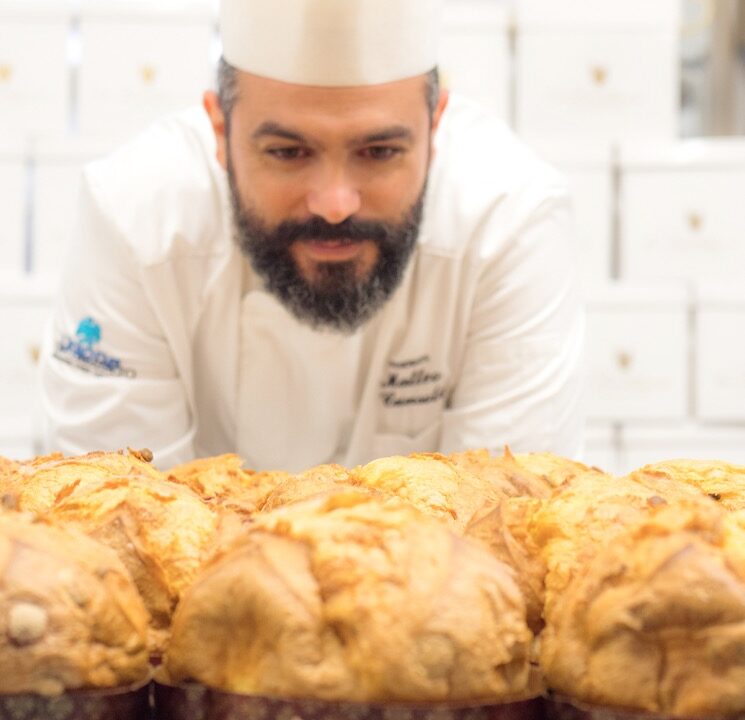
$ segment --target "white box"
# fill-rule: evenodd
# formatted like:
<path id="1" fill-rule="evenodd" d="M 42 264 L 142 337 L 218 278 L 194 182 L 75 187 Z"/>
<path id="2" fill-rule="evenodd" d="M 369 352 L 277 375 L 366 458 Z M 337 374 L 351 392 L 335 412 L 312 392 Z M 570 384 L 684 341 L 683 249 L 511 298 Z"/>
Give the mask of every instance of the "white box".
<path id="1" fill-rule="evenodd" d="M 25 155 L 20 142 L 7 147 L 0 146 L 0 219 L 0 277 L 22 273 L 25 267 L 27 189 L 27 176 Z"/>
<path id="2" fill-rule="evenodd" d="M 39 422 L 39 401 L 37 363 L 46 323 L 50 313 L 52 286 L 47 280 L 39 278 L 5 283 L 0 287 L 0 326 L 3 330 L 3 351 L 0 355 L 0 438 L 33 438 L 38 434 Z"/>
<path id="3" fill-rule="evenodd" d="M 745 140 L 695 140 L 660 146 L 632 145 L 622 148 L 620 159 L 622 171 L 621 192 L 621 277 L 636 280 L 680 279 L 703 280 L 740 280 L 745 262 L 745 206 L 743 191 L 745 184 Z"/>
<path id="4" fill-rule="evenodd" d="M 160 116 L 201 102 L 203 92 L 213 84 L 213 68 L 211 53 L 215 30 L 211 6 L 207 2 L 165 3 L 146 3 L 93 0 L 84 3 L 81 17 L 80 128 L 87 135 L 124 135 L 138 131 Z"/>
<path id="5" fill-rule="evenodd" d="M 37 0 L 0 0 L 0 114 L 0 133 L 21 133 L 31 137 L 46 133 L 61 133 L 67 129 L 69 119 L 70 73 L 67 58 L 67 45 L 71 21 L 70 4 L 61 0 L 57 2 Z"/>
<path id="6" fill-rule="evenodd" d="M 535 146 L 541 155 L 565 175 L 572 195 L 578 255 L 583 283 L 588 287 L 610 281 L 613 275 L 613 227 L 615 208 L 614 168 L 612 155 L 608 147 L 564 144 L 560 146 Z"/>
<path id="7" fill-rule="evenodd" d="M 689 326 L 688 303 L 685 290 L 680 288 L 633 288 L 622 286 L 593 289 L 587 309 L 588 416 L 603 421 L 680 419 L 687 415 L 689 403 L 689 358 L 688 332 Z"/>
<path id="8" fill-rule="evenodd" d="M 624 427 L 621 434 L 622 464 L 624 475 L 646 465 L 676 459 L 712 460 L 745 465 L 745 428 L 710 427 L 690 424 L 684 424 L 679 426 L 635 427 Z"/>
<path id="9" fill-rule="evenodd" d="M 510 114 L 510 103 L 511 63 L 509 41 L 509 10 L 507 6 L 490 0 L 450 0 L 445 3 L 439 67 L 441 71 L 443 85 L 458 93 L 477 100 L 504 119 L 508 119 Z"/>
<path id="10" fill-rule="evenodd" d="M 84 165 L 111 149 L 108 145 L 90 141 L 67 140 L 38 142 L 33 151 L 34 162 L 33 207 L 33 233 L 31 241 L 31 268 L 33 272 L 55 274 L 60 271 L 69 246 L 77 217 L 80 182 Z"/>
<path id="11" fill-rule="evenodd" d="M 674 31 L 644 29 L 635 31 L 528 29 L 519 32 L 517 44 L 516 130 L 530 141 L 609 143 L 623 140 L 656 138 L 671 140 L 678 134 L 679 79 L 678 34 Z"/>
<path id="12" fill-rule="evenodd" d="M 712 286 L 700 288 L 697 305 L 695 383 L 696 415 L 704 421 L 745 422 L 745 290 L 741 287 Z"/>

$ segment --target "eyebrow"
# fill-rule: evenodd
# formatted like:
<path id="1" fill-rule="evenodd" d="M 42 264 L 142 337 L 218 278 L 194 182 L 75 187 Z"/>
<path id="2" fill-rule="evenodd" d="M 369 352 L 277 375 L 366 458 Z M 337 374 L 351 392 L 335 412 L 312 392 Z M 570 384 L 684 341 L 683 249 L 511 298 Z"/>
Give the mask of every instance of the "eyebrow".
<path id="1" fill-rule="evenodd" d="M 414 133 L 404 125 L 394 125 L 351 140 L 349 144 L 355 146 L 398 140 L 409 142 L 414 142 Z M 277 137 L 307 145 L 311 142 L 301 133 L 272 121 L 264 121 L 251 135 L 255 141 L 267 136 Z"/>

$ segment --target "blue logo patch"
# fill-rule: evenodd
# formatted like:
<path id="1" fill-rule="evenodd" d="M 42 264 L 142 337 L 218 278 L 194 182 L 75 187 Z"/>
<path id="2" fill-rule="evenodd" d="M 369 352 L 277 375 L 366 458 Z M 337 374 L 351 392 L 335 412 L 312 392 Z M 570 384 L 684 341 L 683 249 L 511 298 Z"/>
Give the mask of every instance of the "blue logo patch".
<path id="1" fill-rule="evenodd" d="M 120 359 L 111 356 L 94 347 L 102 341 L 102 329 L 100 324 L 93 318 L 89 316 L 82 319 L 78 325 L 74 337 L 67 335 L 63 335 L 58 342 L 54 355 L 57 359 L 86 372 L 99 376 L 105 376 L 135 378 L 137 373 L 134 369 L 123 367 Z"/>

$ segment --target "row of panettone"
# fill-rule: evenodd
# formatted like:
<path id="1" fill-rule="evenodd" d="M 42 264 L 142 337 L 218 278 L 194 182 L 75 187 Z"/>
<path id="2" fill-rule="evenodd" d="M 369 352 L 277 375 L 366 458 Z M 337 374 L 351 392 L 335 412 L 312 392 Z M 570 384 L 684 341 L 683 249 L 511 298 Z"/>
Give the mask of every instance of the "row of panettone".
<path id="1" fill-rule="evenodd" d="M 124 686 L 148 675 L 148 658 L 163 653 L 162 678 L 174 683 L 191 680 L 219 689 L 262 695 L 362 701 L 501 702 L 529 695 L 532 663 L 538 662 L 547 686 L 555 692 L 592 703 L 679 715 L 733 714 L 745 710 L 745 512 L 745 469 L 718 463 L 676 462 L 647 467 L 621 479 L 548 454 L 490 456 L 486 451 L 384 458 L 354 469 L 323 465 L 300 475 L 246 472 L 235 455 L 201 460 L 161 473 L 150 464 L 146 451 L 0 462 L 0 693 L 59 693 L 71 688 Z"/>

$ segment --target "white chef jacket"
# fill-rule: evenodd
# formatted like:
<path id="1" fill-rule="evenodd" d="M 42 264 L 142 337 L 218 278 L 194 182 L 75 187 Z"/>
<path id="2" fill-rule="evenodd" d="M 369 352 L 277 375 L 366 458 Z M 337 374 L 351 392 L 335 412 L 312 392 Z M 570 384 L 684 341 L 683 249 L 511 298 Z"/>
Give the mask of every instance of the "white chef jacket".
<path id="1" fill-rule="evenodd" d="M 41 380 L 50 449 L 71 453 L 126 447 L 150 447 L 160 468 L 198 457 L 238 451 L 249 468 L 297 471 L 329 460 L 350 466 L 389 454 L 484 447 L 500 452 L 506 442 L 515 451 L 550 451 L 576 457 L 581 443 L 581 351 L 583 331 L 568 194 L 562 178 L 521 144 L 499 120 L 466 100 L 453 96 L 439 126 L 418 244 L 400 287 L 376 316 L 352 335 L 315 330 L 297 320 L 264 287 L 234 243 L 226 174 L 216 160 L 214 133 L 201 107 L 162 120 L 117 152 L 88 166 L 84 174 L 78 228 L 43 348 Z"/>

